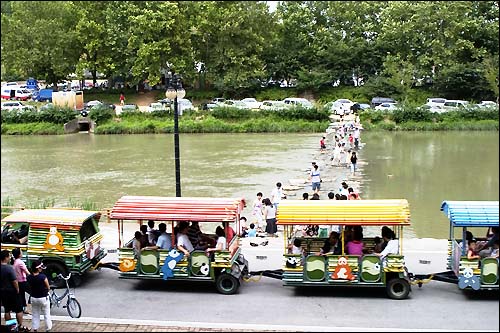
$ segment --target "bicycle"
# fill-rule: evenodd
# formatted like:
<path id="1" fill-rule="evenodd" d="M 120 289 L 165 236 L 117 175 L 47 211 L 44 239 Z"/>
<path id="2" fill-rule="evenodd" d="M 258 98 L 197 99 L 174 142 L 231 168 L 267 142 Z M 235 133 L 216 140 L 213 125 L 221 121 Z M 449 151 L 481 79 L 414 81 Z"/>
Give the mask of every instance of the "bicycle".
<path id="1" fill-rule="evenodd" d="M 81 315 L 81 306 L 74 294 L 70 289 L 68 281 L 71 277 L 71 272 L 66 278 L 62 274 L 58 274 L 57 277 L 65 280 L 66 286 L 66 290 L 62 295 L 58 295 L 55 290 L 57 286 L 50 285 L 50 307 L 52 308 L 53 304 L 59 308 L 64 298 L 67 296 L 67 300 L 65 305 L 62 307 L 67 309 L 69 315 L 73 318 L 79 318 Z"/>

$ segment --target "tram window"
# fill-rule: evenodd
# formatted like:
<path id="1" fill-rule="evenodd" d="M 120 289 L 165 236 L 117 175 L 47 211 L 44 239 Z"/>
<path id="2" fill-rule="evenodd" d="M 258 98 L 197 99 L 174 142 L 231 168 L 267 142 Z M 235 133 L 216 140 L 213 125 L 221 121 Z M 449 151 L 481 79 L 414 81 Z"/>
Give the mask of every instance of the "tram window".
<path id="1" fill-rule="evenodd" d="M 83 223 L 81 228 L 80 231 L 80 238 L 83 242 L 84 241 L 88 239 L 97 233 L 97 231 L 94 225 L 94 223 L 93 219 L 88 219 Z"/>

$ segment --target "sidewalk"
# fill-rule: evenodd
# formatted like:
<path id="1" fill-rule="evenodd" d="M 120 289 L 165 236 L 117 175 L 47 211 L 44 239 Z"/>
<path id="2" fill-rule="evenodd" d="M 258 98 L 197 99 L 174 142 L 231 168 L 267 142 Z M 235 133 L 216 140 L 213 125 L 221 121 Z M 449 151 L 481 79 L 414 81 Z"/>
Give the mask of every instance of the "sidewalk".
<path id="1" fill-rule="evenodd" d="M 139 320 L 135 321 L 131 319 L 127 320 L 104 318 L 75 318 L 56 316 L 52 317 L 53 326 L 50 332 L 182 332 L 255 332 L 285 332 L 289 330 L 266 330 L 261 327 L 265 325 L 259 325 L 254 329 L 250 328 L 253 325 L 230 324 L 218 324 L 206 323 L 206 327 L 201 323 L 192 323 L 172 322 L 172 324 L 161 324 L 161 322 L 153 321 Z M 24 315 L 23 326 L 32 328 L 31 315 Z M 42 318 L 38 332 L 45 332 L 45 323 Z M 2 326 L 5 323 L 2 312 Z"/>

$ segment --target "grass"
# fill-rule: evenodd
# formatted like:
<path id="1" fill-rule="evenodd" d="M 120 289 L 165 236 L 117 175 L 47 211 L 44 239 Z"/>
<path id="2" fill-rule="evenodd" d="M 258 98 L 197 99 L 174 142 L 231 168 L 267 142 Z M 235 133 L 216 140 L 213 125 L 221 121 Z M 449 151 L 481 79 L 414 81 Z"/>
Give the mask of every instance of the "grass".
<path id="1" fill-rule="evenodd" d="M 4 135 L 60 135 L 64 134 L 64 126 L 60 124 L 56 124 L 44 122 L 39 123 L 29 123 L 13 124 L 1 123 L 1 134 Z"/>
<path id="2" fill-rule="evenodd" d="M 2 198 L 1 207 L 23 207 L 27 209 L 43 209 L 53 207 L 55 206 L 55 198 L 51 198 L 43 199 L 37 198 L 36 200 L 32 201 L 23 202 L 23 203 L 16 202 L 9 197 Z M 75 208 L 92 211 L 98 211 L 102 209 L 98 207 L 96 202 L 91 201 L 89 198 L 83 199 L 83 201 L 79 201 L 73 198 L 69 198 L 67 204 L 60 206 L 67 208 Z M 11 211 L 11 209 L 2 208 L 2 214 L 5 215 Z"/>

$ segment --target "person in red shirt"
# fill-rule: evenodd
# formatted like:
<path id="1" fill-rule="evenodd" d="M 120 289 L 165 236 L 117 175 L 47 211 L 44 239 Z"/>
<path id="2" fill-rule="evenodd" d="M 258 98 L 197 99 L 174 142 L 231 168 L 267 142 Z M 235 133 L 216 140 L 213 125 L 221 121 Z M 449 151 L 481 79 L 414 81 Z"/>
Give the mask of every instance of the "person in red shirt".
<path id="1" fill-rule="evenodd" d="M 225 221 L 227 222 L 222 222 L 222 225 L 224 229 L 226 236 L 227 244 L 230 244 L 231 242 L 231 241 L 235 235 L 235 233 L 234 229 L 230 226 L 229 227 L 229 222 Z"/>
<path id="2" fill-rule="evenodd" d="M 326 149 L 325 140 L 325 138 L 324 135 L 320 141 L 320 147 L 321 151 L 325 151 L 323 150 Z"/>

